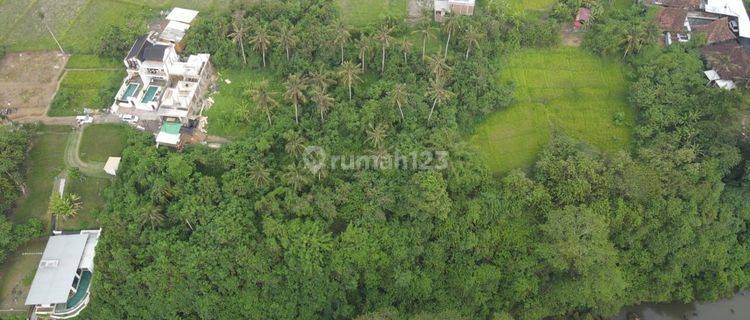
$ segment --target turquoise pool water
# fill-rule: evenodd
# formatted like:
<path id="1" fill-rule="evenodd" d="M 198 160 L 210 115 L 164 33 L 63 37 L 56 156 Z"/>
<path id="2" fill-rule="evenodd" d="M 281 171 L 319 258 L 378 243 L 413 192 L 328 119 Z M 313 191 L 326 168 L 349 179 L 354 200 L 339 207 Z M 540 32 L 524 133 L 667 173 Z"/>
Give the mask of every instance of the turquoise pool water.
<path id="1" fill-rule="evenodd" d="M 140 85 L 136 83 L 130 83 L 127 88 L 122 98 L 123 100 L 127 100 L 129 98 L 134 96 L 138 89 L 139 89 Z"/>
<path id="2" fill-rule="evenodd" d="M 159 87 L 153 86 L 149 86 L 147 89 L 145 94 L 141 102 L 143 103 L 147 103 L 155 100 L 156 92 L 158 91 Z"/>
<path id="3" fill-rule="evenodd" d="M 69 298 L 67 302 L 66 307 L 68 309 L 72 308 L 79 304 L 85 296 L 88 290 L 88 287 L 90 283 L 92 275 L 89 271 L 82 271 L 81 278 L 76 292 L 73 296 Z"/>

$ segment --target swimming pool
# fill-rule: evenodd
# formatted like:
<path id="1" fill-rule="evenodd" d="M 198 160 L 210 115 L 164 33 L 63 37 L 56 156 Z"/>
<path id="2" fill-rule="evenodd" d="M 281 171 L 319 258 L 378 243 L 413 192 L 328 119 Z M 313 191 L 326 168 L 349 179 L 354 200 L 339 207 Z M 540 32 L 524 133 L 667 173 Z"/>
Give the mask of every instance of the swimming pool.
<path id="1" fill-rule="evenodd" d="M 139 88 L 141 86 L 137 83 L 129 83 L 127 87 L 125 92 L 122 97 L 122 100 L 126 100 L 129 98 L 133 97 Z"/>
<path id="2" fill-rule="evenodd" d="M 157 91 L 158 91 L 159 87 L 155 86 L 149 86 L 146 91 L 141 101 L 143 103 L 148 103 L 155 100 Z"/>

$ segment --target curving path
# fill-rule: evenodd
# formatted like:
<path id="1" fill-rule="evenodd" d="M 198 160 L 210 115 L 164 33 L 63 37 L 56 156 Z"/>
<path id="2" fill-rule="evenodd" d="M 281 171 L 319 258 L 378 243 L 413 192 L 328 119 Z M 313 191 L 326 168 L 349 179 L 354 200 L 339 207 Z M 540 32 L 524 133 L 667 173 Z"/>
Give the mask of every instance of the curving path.
<path id="1" fill-rule="evenodd" d="M 67 142 L 65 153 L 65 162 L 67 166 L 77 168 L 86 176 L 102 178 L 109 178 L 111 177 L 104 172 L 104 167 L 105 163 L 93 162 L 88 163 L 81 160 L 79 154 L 81 140 L 84 127 L 75 130 L 70 136 Z"/>

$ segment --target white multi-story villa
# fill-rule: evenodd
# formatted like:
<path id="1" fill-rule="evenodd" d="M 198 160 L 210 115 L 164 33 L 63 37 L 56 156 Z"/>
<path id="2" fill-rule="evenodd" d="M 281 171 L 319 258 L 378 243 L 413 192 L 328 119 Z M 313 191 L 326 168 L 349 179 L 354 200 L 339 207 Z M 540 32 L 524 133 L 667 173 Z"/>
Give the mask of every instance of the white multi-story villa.
<path id="1" fill-rule="evenodd" d="M 45 318 L 58 319 L 68 319 L 76 316 L 85 308 L 89 301 L 89 293 L 94 265 L 95 248 L 102 230 L 85 230 L 77 234 L 51 236 L 48 241 L 26 299 L 25 304 L 31 308 L 31 319 Z"/>
<path id="2" fill-rule="evenodd" d="M 157 137 L 157 143 L 176 146 L 180 140 L 180 134 L 174 130 L 175 124 L 180 124 L 177 128 L 186 127 L 191 128 L 198 124 L 204 94 L 207 90 L 213 73 L 209 54 L 200 54 L 181 57 L 178 53 L 182 39 L 199 12 L 175 7 L 167 16 L 165 24 L 161 28 L 137 39 L 124 60 L 128 74 L 116 96 L 111 110 L 116 114 L 136 116 L 142 120 L 157 120 L 164 124 L 170 123 L 170 130 L 163 130 Z"/>
<path id="3" fill-rule="evenodd" d="M 434 4 L 433 7 L 435 15 L 435 21 L 441 22 L 444 20 L 446 15 L 450 13 L 456 15 L 473 15 L 475 7 L 475 0 L 434 0 Z"/>

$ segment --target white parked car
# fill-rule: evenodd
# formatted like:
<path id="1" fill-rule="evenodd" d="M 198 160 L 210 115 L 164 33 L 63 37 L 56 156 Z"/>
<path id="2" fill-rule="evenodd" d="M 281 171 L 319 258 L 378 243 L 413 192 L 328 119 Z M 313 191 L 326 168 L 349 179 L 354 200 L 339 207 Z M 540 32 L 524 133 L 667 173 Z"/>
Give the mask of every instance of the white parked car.
<path id="1" fill-rule="evenodd" d="M 126 114 L 121 117 L 124 122 L 131 123 L 137 123 L 139 119 L 138 117 L 133 115 Z"/>
<path id="2" fill-rule="evenodd" d="M 76 119 L 77 123 L 80 124 L 88 124 L 93 123 L 93 117 L 87 115 L 85 116 L 77 116 Z"/>

